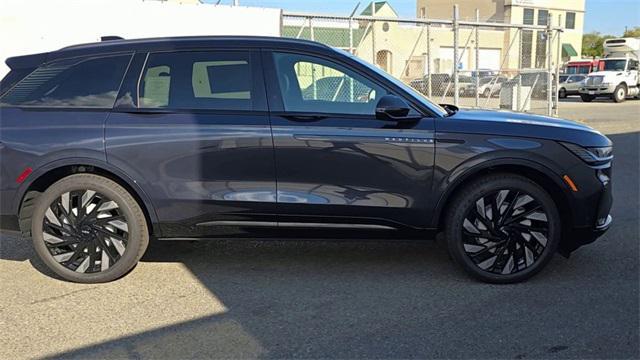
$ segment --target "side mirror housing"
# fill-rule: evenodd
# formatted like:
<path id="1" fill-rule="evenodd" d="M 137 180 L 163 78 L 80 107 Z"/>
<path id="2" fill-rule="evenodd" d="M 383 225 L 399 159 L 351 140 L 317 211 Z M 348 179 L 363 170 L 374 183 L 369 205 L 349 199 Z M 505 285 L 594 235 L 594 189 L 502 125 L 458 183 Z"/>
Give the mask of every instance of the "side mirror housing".
<path id="1" fill-rule="evenodd" d="M 401 98 L 397 96 L 393 95 L 384 95 L 378 102 L 376 106 L 375 113 L 377 119 L 382 120 L 392 121 L 411 120 L 415 120 L 417 117 L 409 117 L 410 109 L 409 105 Z"/>

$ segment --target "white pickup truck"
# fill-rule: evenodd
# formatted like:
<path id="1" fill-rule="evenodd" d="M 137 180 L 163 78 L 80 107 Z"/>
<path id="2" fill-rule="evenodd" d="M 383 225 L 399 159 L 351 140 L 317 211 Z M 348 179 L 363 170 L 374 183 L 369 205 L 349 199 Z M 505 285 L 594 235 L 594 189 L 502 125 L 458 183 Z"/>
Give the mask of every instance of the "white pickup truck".
<path id="1" fill-rule="evenodd" d="M 607 97 L 611 98 L 616 102 L 620 102 L 625 101 L 627 97 L 640 97 L 640 83 L 639 70 L 640 48 L 640 38 L 618 38 L 614 39 L 607 39 L 604 43 L 604 66 L 603 70 L 595 72 L 589 74 L 579 90 L 583 102 L 590 102 L 597 97 Z"/>

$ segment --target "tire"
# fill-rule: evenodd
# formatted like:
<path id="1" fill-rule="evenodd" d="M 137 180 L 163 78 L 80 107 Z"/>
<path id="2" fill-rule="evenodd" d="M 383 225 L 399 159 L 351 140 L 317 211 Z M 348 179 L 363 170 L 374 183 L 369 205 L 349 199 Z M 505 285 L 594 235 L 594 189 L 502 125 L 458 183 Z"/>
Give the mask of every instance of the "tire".
<path id="1" fill-rule="evenodd" d="M 616 88 L 613 93 L 612 98 L 614 102 L 619 103 L 624 102 L 626 99 L 627 91 L 627 87 L 623 84 L 619 84 Z"/>
<path id="2" fill-rule="evenodd" d="M 486 176 L 465 187 L 454 199 L 445 219 L 446 223 L 445 235 L 450 256 L 469 274 L 479 280 L 490 283 L 513 283 L 527 280 L 544 268 L 556 252 L 560 240 L 561 228 L 560 218 L 556 205 L 548 193 L 534 182 L 525 177 L 507 173 Z M 501 216 L 494 219 L 493 211 L 500 212 Z"/>
<path id="3" fill-rule="evenodd" d="M 112 281 L 121 277 L 133 269 L 146 250 L 149 240 L 148 226 L 143 211 L 129 192 L 112 180 L 94 174 L 76 174 L 64 178 L 53 184 L 37 198 L 31 218 L 31 236 L 34 247 L 41 260 L 56 274 L 68 281 L 83 283 L 99 283 Z"/>
<path id="4" fill-rule="evenodd" d="M 581 94 L 580 96 L 583 102 L 592 102 L 594 100 L 595 96 L 591 95 Z"/>
<path id="5" fill-rule="evenodd" d="M 559 98 L 563 98 L 563 99 L 567 97 L 567 94 L 565 89 L 563 88 L 562 87 L 559 91 Z"/>
<path id="6" fill-rule="evenodd" d="M 491 92 L 489 88 L 488 88 L 484 90 L 483 93 L 483 97 L 487 98 L 490 97 L 491 93 Z"/>

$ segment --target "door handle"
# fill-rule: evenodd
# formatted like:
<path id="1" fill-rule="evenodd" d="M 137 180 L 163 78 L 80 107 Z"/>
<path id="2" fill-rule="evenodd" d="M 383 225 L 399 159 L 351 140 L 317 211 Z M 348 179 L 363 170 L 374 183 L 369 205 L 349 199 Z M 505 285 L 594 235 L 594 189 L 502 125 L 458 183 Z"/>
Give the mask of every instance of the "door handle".
<path id="1" fill-rule="evenodd" d="M 285 114 L 281 116 L 291 121 L 304 122 L 311 122 L 318 121 L 324 119 L 328 117 L 327 115 L 315 114 Z"/>

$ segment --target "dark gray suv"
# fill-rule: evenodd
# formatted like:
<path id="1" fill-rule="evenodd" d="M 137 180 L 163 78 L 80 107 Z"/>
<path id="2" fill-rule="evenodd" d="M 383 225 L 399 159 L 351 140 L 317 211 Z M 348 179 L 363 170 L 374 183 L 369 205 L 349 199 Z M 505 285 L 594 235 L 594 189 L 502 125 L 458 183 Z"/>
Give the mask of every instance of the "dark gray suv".
<path id="1" fill-rule="evenodd" d="M 339 238 L 428 239 L 443 231 L 452 258 L 470 274 L 484 281 L 500 283 L 521 281 L 540 271 L 557 251 L 566 256 L 580 246 L 593 241 L 610 226 L 612 145 L 609 139 L 585 125 L 561 119 L 517 113 L 459 109 L 450 105 L 439 106 L 375 67 L 347 53 L 312 42 L 277 38 L 245 37 L 192 37 L 133 40 L 118 40 L 68 47 L 57 51 L 7 59 L 10 70 L 0 86 L 1 228 L 20 231 L 25 239 L 30 239 L 39 256 L 59 277 L 76 282 L 103 282 L 118 279 L 134 267 L 151 240 L 234 238 Z"/>

